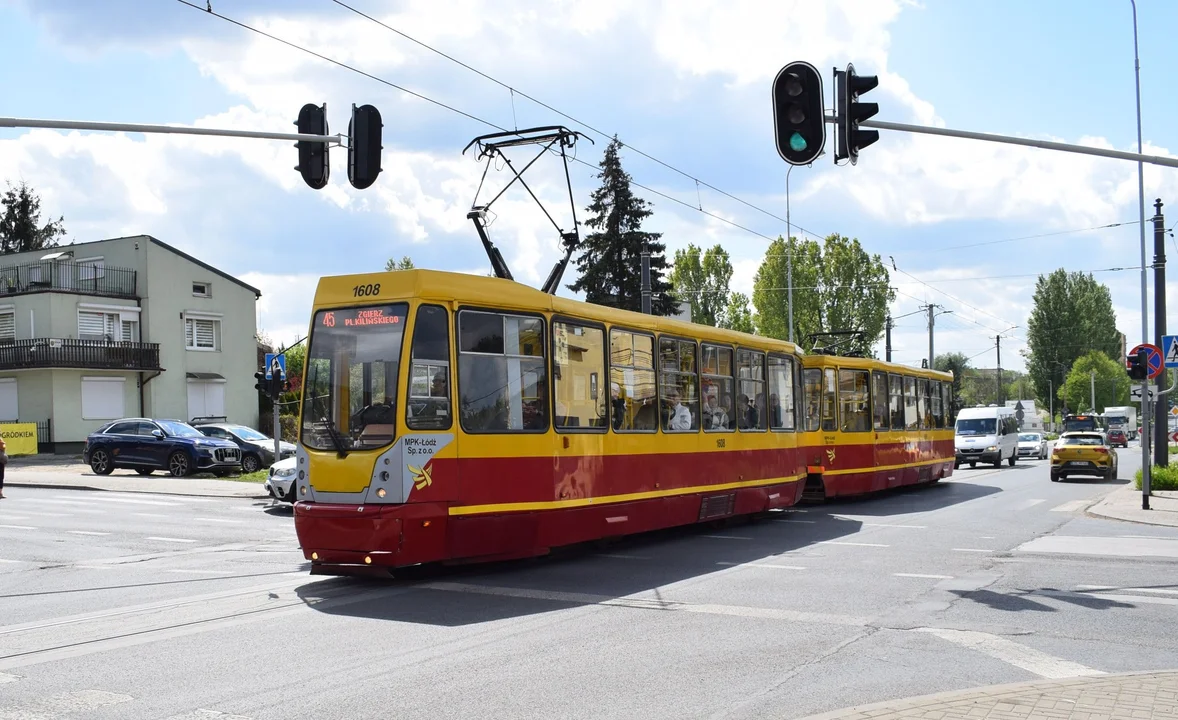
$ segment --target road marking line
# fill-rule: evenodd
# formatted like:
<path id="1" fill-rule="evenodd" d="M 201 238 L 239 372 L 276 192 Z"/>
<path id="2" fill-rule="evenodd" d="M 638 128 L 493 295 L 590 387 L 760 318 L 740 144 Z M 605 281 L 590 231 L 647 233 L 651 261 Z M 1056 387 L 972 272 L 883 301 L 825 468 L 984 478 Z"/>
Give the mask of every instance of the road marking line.
<path id="1" fill-rule="evenodd" d="M 994 552 L 989 549 L 964 548 L 953 548 L 950 550 L 957 552 L 963 552 L 986 553 Z"/>
<path id="2" fill-rule="evenodd" d="M 753 540 L 754 538 L 746 536 L 715 535 L 703 535 L 699 537 L 715 539 L 740 540 Z"/>
<path id="3" fill-rule="evenodd" d="M 618 559 L 635 560 L 650 560 L 650 556 L 643 556 L 620 554 L 615 554 L 599 553 L 597 557 L 602 557 Z"/>
<path id="4" fill-rule="evenodd" d="M 1083 676 L 1105 675 L 1105 673 L 1087 666 L 1050 655 L 1029 647 L 992 634 L 977 631 L 934 628 L 916 628 L 915 631 L 932 634 L 940 638 L 978 651 L 989 656 L 1025 670 L 1044 678 L 1061 679 Z"/>
<path id="5" fill-rule="evenodd" d="M 866 547 L 873 547 L 886 548 L 891 546 L 886 544 L 837 541 L 820 541 L 816 544 L 828 544 L 845 546 Z"/>
<path id="6" fill-rule="evenodd" d="M 31 699 L 19 704 L 0 708 L 0 717 L 22 719 L 56 718 L 62 715 L 87 713 L 105 707 L 127 702 L 133 700 L 133 696 L 97 690 L 83 690 L 51 696 Z"/>
<path id="7" fill-rule="evenodd" d="M 870 618 L 827 613 L 798 611 L 781 609 L 717 604 L 698 604 L 651 598 L 617 597 L 584 593 L 563 592 L 445 582 L 434 582 L 414 586 L 418 589 L 423 589 L 507 597 L 547 600 L 578 605 L 597 605 L 638 609 L 687 612 L 706 614 L 759 618 L 792 622 L 805 622 L 862 627 L 869 622 Z"/>
<path id="8" fill-rule="evenodd" d="M 144 539 L 153 540 L 164 542 L 185 543 L 195 543 L 198 541 L 194 539 L 188 539 L 165 537 L 149 536 Z"/>
<path id="9" fill-rule="evenodd" d="M 888 524 L 884 523 L 863 523 L 863 526 L 868 527 L 882 527 L 908 529 L 927 529 L 927 526 L 917 525 Z"/>
<path id="10" fill-rule="evenodd" d="M 0 672 L 0 684 L 15 682 L 21 679 L 22 676 L 4 673 Z"/>
<path id="11" fill-rule="evenodd" d="M 995 536 L 979 536 L 979 539 L 995 539 Z"/>
<path id="12" fill-rule="evenodd" d="M 721 566 L 744 567 L 756 567 L 789 570 L 806 570 L 808 567 L 789 565 L 779 565 L 768 563 L 761 563 L 753 562 L 747 563 L 725 562 L 717 562 L 716 564 Z"/>
<path id="13" fill-rule="evenodd" d="M 71 530 L 66 532 L 70 534 L 82 535 L 87 536 L 107 536 L 112 533 L 107 532 L 91 531 Z"/>
<path id="14" fill-rule="evenodd" d="M 946 575 L 932 574 L 904 573 L 893 573 L 893 575 L 897 577 L 932 579 L 953 579 L 953 576 Z"/>
<path id="15" fill-rule="evenodd" d="M 37 527 L 29 526 L 16 525 L 4 524 L 0 524 L 0 528 L 22 530 L 37 530 Z"/>
<path id="16" fill-rule="evenodd" d="M 1038 595 L 1064 597 L 1073 597 L 1080 596 L 1090 598 L 1101 598 L 1116 602 L 1150 604 L 1167 605 L 1178 605 L 1178 598 L 1166 597 L 1158 597 L 1102 592 L 1081 592 L 1077 593 L 1043 590 L 1034 592 Z"/>
<path id="17" fill-rule="evenodd" d="M 163 514 L 147 513 L 131 513 L 137 517 L 162 518 L 169 518 L 173 516 Z"/>
<path id="18" fill-rule="evenodd" d="M 1044 499 L 1030 499 L 1023 502 L 1018 505 L 1018 509 L 1028 509 L 1035 506 L 1047 501 Z"/>
<path id="19" fill-rule="evenodd" d="M 17 521 L 26 520 L 29 518 L 26 516 L 8 515 L 0 516 L 0 520 L 9 521 Z"/>
<path id="20" fill-rule="evenodd" d="M 26 561 L 15 560 L 11 559 L 0 559 L 0 563 L 17 564 L 21 563 Z"/>
<path id="21" fill-rule="evenodd" d="M 32 511 L 22 509 L 19 511 L 26 515 L 38 517 L 42 517 L 65 518 L 72 517 L 72 515 L 68 513 L 51 513 Z"/>
<path id="22" fill-rule="evenodd" d="M 1090 502 L 1089 500 L 1074 500 L 1062 504 L 1051 509 L 1052 512 L 1076 512 L 1084 509 Z"/>
<path id="23" fill-rule="evenodd" d="M 221 523 L 236 524 L 242 524 L 243 521 L 238 520 L 226 519 L 215 518 L 199 517 L 194 518 L 194 520 L 209 522 Z"/>
<path id="24" fill-rule="evenodd" d="M 85 501 L 69 501 L 46 499 L 36 498 L 34 499 L 22 499 L 22 504 L 47 505 L 63 505 L 68 506 L 68 509 L 75 513 L 92 514 L 101 514 L 105 511 L 100 510 L 90 509 L 91 505 Z"/>
<path id="25" fill-rule="evenodd" d="M 1172 595 L 1178 595 L 1178 590 L 1137 587 L 1121 587 L 1109 586 L 1087 585 L 1078 585 L 1077 590 L 1117 590 L 1127 592 L 1137 592 Z"/>
<path id="26" fill-rule="evenodd" d="M 164 720 L 252 720 L 252 718 L 242 715 L 224 713 L 220 711 L 204 709 L 199 709 L 188 713 L 170 716 Z"/>
<path id="27" fill-rule="evenodd" d="M 87 504 L 92 501 L 98 502 L 119 503 L 142 505 L 165 506 L 179 506 L 182 504 L 176 502 L 127 497 L 113 497 L 106 495 L 89 498 L 85 501 Z M 54 496 L 55 498 L 63 500 L 69 500 L 73 502 L 79 502 L 71 496 Z"/>

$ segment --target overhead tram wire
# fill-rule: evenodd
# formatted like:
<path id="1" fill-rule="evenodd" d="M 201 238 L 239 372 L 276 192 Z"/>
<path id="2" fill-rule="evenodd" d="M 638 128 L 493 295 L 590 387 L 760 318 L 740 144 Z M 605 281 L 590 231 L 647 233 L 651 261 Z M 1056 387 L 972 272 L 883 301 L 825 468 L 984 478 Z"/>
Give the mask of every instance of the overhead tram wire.
<path id="1" fill-rule="evenodd" d="M 181 4 L 272 40 L 373 80 L 502 132 L 516 132 L 497 124 L 365 71 L 229 17 L 202 7 L 189 0 L 175 0 Z M 635 186 L 729 225 L 771 242 L 776 239 L 721 216 L 703 209 L 658 190 L 631 180 L 631 184 Z M 599 169 L 596 165 L 574 157 L 569 159 L 594 170 Z M 703 181 L 698 181 L 711 189 L 713 186 Z M 792 225 L 810 233 L 793 221 Z M 748 203 L 732 196 L 741 202 Z M 784 222 L 783 218 L 776 218 Z M 728 194 L 716 189 L 723 194 Z"/>

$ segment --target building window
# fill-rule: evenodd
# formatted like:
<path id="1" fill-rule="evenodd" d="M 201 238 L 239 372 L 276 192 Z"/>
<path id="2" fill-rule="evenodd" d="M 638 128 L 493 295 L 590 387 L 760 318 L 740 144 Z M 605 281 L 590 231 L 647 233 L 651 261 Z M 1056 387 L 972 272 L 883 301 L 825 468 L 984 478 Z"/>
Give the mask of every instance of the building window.
<path id="1" fill-rule="evenodd" d="M 192 295 L 198 297 L 211 297 L 211 285 L 206 282 L 192 282 Z"/>
<path id="2" fill-rule="evenodd" d="M 769 428 L 776 430 L 795 430 L 795 407 L 793 387 L 793 369 L 794 359 L 771 355 L 768 359 L 769 383 Z"/>
<path id="3" fill-rule="evenodd" d="M 9 345 L 15 343 L 15 314 L 12 310 L 5 312 L 0 312 L 0 345 Z"/>
<path id="4" fill-rule="evenodd" d="M 138 319 L 136 315 L 129 313 L 109 312 L 89 310 L 78 310 L 78 335 L 79 339 L 97 342 L 133 342 L 138 341 Z"/>
<path id="5" fill-rule="evenodd" d="M 189 419 L 204 418 L 221 418 L 226 416 L 224 403 L 225 381 L 188 380 L 187 389 Z"/>
<path id="6" fill-rule="evenodd" d="M 489 312 L 463 311 L 459 315 L 459 392 L 462 427 L 468 432 L 544 432 L 548 427 L 544 335 L 542 318 Z"/>
<path id="7" fill-rule="evenodd" d="M 703 409 L 703 426 L 705 430 L 732 431 L 734 427 L 732 420 L 734 413 L 733 349 L 704 344 L 700 347 L 702 351 Z"/>
<path id="8" fill-rule="evenodd" d="M 879 371 L 873 371 L 872 375 L 873 407 L 873 425 L 875 430 L 889 431 L 889 399 L 887 375 Z"/>
<path id="9" fill-rule="evenodd" d="M 95 258 L 85 258 L 77 260 L 79 279 L 83 281 L 92 280 L 103 278 L 105 274 L 104 259 L 100 257 Z"/>
<path id="10" fill-rule="evenodd" d="M 0 421 L 17 421 L 19 417 L 18 388 L 18 383 L 16 378 L 0 378 Z"/>
<path id="11" fill-rule="evenodd" d="M 686 432 L 698 430 L 699 403 L 697 387 L 696 347 L 695 342 L 664 337 L 659 340 L 662 375 L 660 396 L 663 404 L 662 425 L 664 432 Z"/>
<path id="12" fill-rule="evenodd" d="M 439 430 L 451 428 L 451 418 L 449 389 L 450 379 L 450 358 L 448 318 L 446 308 L 434 305 L 423 305 L 418 308 L 412 344 L 409 396 L 407 407 L 407 426 L 416 430 Z"/>
<path id="13" fill-rule="evenodd" d="M 185 334 L 186 348 L 192 350 L 217 350 L 219 346 L 220 320 L 188 317 L 185 321 Z"/>
<path id="14" fill-rule="evenodd" d="M 611 330 L 610 336 L 611 408 L 613 429 L 620 432 L 632 431 L 655 432 L 658 422 L 654 365 L 653 361 L 654 341 L 653 337 L 620 330 Z"/>
<path id="15" fill-rule="evenodd" d="M 110 420 L 125 417 L 125 379 L 120 377 L 81 377 L 81 392 L 82 420 Z"/>
<path id="16" fill-rule="evenodd" d="M 868 432 L 871 428 L 869 394 L 869 373 L 865 370 L 857 370 L 839 369 L 839 391 L 840 411 L 843 432 Z"/>

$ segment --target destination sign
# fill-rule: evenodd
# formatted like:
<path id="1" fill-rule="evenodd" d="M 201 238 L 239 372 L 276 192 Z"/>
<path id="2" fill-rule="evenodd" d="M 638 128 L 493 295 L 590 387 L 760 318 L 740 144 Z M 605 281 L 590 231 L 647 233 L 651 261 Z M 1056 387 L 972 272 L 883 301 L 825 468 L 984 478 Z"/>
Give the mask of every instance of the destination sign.
<path id="1" fill-rule="evenodd" d="M 401 304 L 389 306 L 377 307 L 349 308 L 338 310 L 320 311 L 318 324 L 322 327 L 331 328 L 364 328 L 388 326 L 397 326 L 405 322 L 406 305 Z"/>

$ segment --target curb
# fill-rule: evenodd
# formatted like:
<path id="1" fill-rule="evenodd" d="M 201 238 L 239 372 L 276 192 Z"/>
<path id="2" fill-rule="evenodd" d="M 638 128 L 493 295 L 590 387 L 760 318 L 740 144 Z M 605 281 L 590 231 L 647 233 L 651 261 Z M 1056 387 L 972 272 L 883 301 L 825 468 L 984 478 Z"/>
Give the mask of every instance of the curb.
<path id="1" fill-rule="evenodd" d="M 1103 496 L 1095 502 L 1089 505 L 1084 509 L 1083 514 L 1088 517 L 1103 519 L 1109 519 L 1117 521 L 1150 526 L 1155 527 L 1178 527 L 1178 524 L 1171 523 L 1153 522 L 1146 520 L 1132 519 L 1104 513 L 1098 511 L 1099 506 L 1107 502 L 1112 495 L 1132 487 L 1132 483 L 1125 488 L 1118 488 Z M 1140 496 L 1140 490 L 1132 489 L 1132 494 Z"/>
<path id="2" fill-rule="evenodd" d="M 87 485 L 66 484 L 58 483 L 43 483 L 19 481 L 5 481 L 5 485 L 9 487 L 23 487 L 41 489 L 55 489 L 106 492 L 124 492 L 138 494 L 149 494 L 182 497 L 226 498 L 233 499 L 271 499 L 270 495 L 266 494 L 256 495 L 233 495 L 198 493 L 184 493 L 161 491 L 138 490 L 114 491 L 104 488 Z"/>
<path id="3" fill-rule="evenodd" d="M 957 701 L 964 703 L 982 700 L 996 700 L 1012 696 L 1018 696 L 1034 690 L 1051 690 L 1059 688 L 1108 683 L 1136 677 L 1170 674 L 1178 675 L 1178 669 L 1166 669 L 1079 677 L 1057 680 L 1039 680 L 979 687 L 970 689 L 950 691 L 861 705 L 804 717 L 797 720 L 835 720 L 856 715 L 877 716 L 892 712 L 911 710 L 930 705 L 936 705 Z"/>

